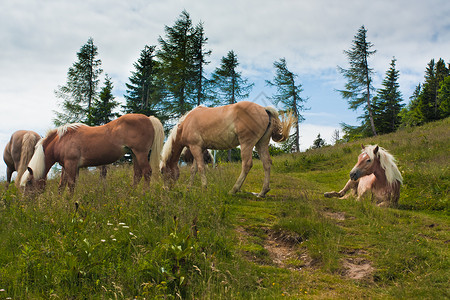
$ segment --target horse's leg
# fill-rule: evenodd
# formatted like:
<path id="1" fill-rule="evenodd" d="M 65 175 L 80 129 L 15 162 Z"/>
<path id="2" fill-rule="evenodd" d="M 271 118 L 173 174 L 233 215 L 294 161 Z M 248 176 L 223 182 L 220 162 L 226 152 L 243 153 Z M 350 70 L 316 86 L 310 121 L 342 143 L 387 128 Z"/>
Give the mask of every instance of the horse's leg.
<path id="1" fill-rule="evenodd" d="M 7 189 L 11 181 L 12 175 L 14 171 L 14 170 L 8 166 L 7 167 L 6 173 L 7 177 L 6 183 L 5 185 L 6 189 Z"/>
<path id="2" fill-rule="evenodd" d="M 142 169 L 141 169 L 137 155 L 133 152 L 132 154 L 133 166 L 134 172 L 133 181 L 133 185 L 137 185 L 140 181 L 142 177 Z"/>
<path id="3" fill-rule="evenodd" d="M 198 172 L 199 172 L 201 179 L 202 186 L 203 188 L 207 188 L 207 181 L 205 171 L 205 167 L 202 148 L 197 146 L 190 146 L 190 150 L 194 158 L 193 166 L 196 162 Z M 192 170 L 191 168 L 191 181 L 193 181 Z M 195 177 L 195 172 L 194 175 Z"/>
<path id="4" fill-rule="evenodd" d="M 137 185 L 143 176 L 147 186 L 149 186 L 152 172 L 148 159 L 148 154 L 144 152 L 139 152 L 141 153 L 136 153 L 133 155 L 134 161 L 134 185 Z"/>
<path id="5" fill-rule="evenodd" d="M 194 159 L 192 164 L 191 168 L 190 172 L 191 170 L 190 181 L 189 186 L 192 186 L 194 182 L 195 176 L 198 170 L 198 167 L 196 159 Z"/>
<path id="6" fill-rule="evenodd" d="M 240 191 L 242 185 L 253 164 L 252 160 L 252 156 L 253 144 L 252 146 L 248 145 L 241 145 L 241 149 L 242 169 L 240 175 L 237 180 L 232 189 L 229 193 L 231 194 L 235 194 L 236 192 Z"/>
<path id="7" fill-rule="evenodd" d="M 99 167 L 100 169 L 100 178 L 104 180 L 105 178 L 106 180 L 107 172 L 107 166 L 105 165 L 103 165 Z"/>
<path id="8" fill-rule="evenodd" d="M 65 162 L 65 165 L 62 172 L 61 179 L 60 188 L 64 189 L 64 188 L 66 184 L 68 185 L 70 194 L 73 194 L 74 192 L 75 185 L 79 170 L 78 168 L 77 161 L 71 161 L 69 162 Z"/>
<path id="9" fill-rule="evenodd" d="M 338 197 L 342 198 L 346 194 L 348 190 L 352 189 L 354 192 L 355 194 L 356 189 L 358 186 L 358 181 L 354 181 L 350 179 L 346 184 L 342 190 L 338 192 L 333 191 L 331 192 L 324 193 L 324 196 L 329 198 L 334 197 Z"/>
<path id="10" fill-rule="evenodd" d="M 58 192 L 60 195 L 63 191 L 67 183 L 67 177 L 64 166 L 63 168 L 62 166 L 60 181 L 58 188 Z"/>
<path id="11" fill-rule="evenodd" d="M 270 183 L 270 173 L 272 161 L 270 157 L 268 146 L 268 144 L 262 144 L 258 143 L 256 146 L 256 149 L 259 155 L 263 165 L 264 173 L 264 179 L 263 186 L 261 191 L 258 195 L 258 197 L 265 197 L 265 194 L 270 191 L 269 185 Z"/>

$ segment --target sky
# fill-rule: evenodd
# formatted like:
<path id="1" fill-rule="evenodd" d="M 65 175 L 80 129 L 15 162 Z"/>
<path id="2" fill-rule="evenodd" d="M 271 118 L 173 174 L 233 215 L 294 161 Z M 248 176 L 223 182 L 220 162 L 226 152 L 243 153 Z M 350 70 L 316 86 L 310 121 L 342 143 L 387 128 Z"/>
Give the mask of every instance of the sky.
<path id="1" fill-rule="evenodd" d="M 124 1 L 120 0 L 1 0 L 0 5 L 0 149 L 4 149 L 13 132 L 20 129 L 34 130 L 43 136 L 53 127 L 54 110 L 60 110 L 54 91 L 67 82 L 67 71 L 77 59 L 76 54 L 91 36 L 97 47 L 103 70 L 112 78 L 116 100 L 124 103 L 125 86 L 142 49 L 147 45 L 158 45 L 158 37 L 165 37 L 164 27 L 173 25 L 184 9 L 189 13 L 194 25 L 202 21 L 208 41 L 207 48 L 212 51 L 206 71 L 211 74 L 220 64 L 220 60 L 232 49 L 237 56 L 242 77 L 255 84 L 248 100 L 265 106 L 273 105 L 269 99 L 276 91 L 265 84 L 265 80 L 273 80 L 275 73 L 273 63 L 281 58 L 285 58 L 290 71 L 297 75 L 297 81 L 303 88 L 301 96 L 308 99 L 305 106 L 310 109 L 302 113 L 306 120 L 300 126 L 300 145 L 302 150 L 309 148 L 318 134 L 328 143 L 332 142 L 332 135 L 342 122 L 356 126 L 361 112 L 348 109 L 348 105 L 337 90 L 343 89 L 346 81 L 337 70 L 337 65 L 348 69 L 348 60 L 342 51 L 351 49 L 352 40 L 363 24 L 367 30 L 367 39 L 376 51 L 368 63 L 374 70 L 374 86 L 379 89 L 393 57 L 397 59 L 397 68 L 400 72 L 399 84 L 405 104 L 417 85 L 423 82 L 425 69 L 430 60 L 441 58 L 450 63 L 450 0 L 417 1 L 405 0 L 384 0 L 372 1 L 350 0 L 279 0 L 275 1 L 257 0 L 197 1 L 167 0 L 163 1 L 143 0 Z M 0 179 L 5 177 L 6 165 L 0 161 Z"/>

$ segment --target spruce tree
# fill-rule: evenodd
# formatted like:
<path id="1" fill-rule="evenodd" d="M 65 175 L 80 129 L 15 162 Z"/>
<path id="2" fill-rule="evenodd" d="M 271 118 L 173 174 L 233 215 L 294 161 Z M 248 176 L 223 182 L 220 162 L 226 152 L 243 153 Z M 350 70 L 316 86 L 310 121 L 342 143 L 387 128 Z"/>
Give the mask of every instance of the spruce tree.
<path id="1" fill-rule="evenodd" d="M 320 132 L 317 137 L 313 142 L 312 149 L 314 149 L 321 148 L 325 146 L 325 140 L 321 138 Z"/>
<path id="2" fill-rule="evenodd" d="M 243 78 L 241 72 L 236 71 L 239 64 L 237 56 L 232 49 L 225 57 L 222 57 L 220 66 L 213 71 L 212 78 L 217 93 L 216 104 L 232 104 L 237 102 L 237 101 L 248 97 L 250 92 L 253 87 L 253 84 L 248 84 L 248 80 Z"/>
<path id="3" fill-rule="evenodd" d="M 80 50 L 77 54 L 78 61 L 74 63 L 67 73 L 67 83 L 63 86 L 59 86 L 55 93 L 56 97 L 62 99 L 61 107 L 63 111 L 59 112 L 55 111 L 56 116 L 54 122 L 57 126 L 68 123 L 79 122 L 90 123 L 92 118 L 91 113 L 92 105 L 98 95 L 99 77 L 103 71 L 101 68 L 101 60 L 97 58 L 98 53 L 97 48 L 94 44 L 92 38 L 89 38 L 86 44 L 82 46 Z"/>
<path id="4" fill-rule="evenodd" d="M 156 56 L 155 51 L 156 46 L 148 46 L 146 45 L 140 54 L 138 61 L 134 65 L 135 71 L 132 71 L 132 76 L 129 77 L 129 83 L 126 83 L 127 90 L 124 96 L 126 100 L 126 105 L 122 107 L 125 113 L 138 113 L 150 116 L 163 117 L 161 113 L 158 110 L 158 106 L 161 105 L 162 91 L 162 87 L 159 81 L 158 72 L 159 64 L 155 57 Z"/>
<path id="5" fill-rule="evenodd" d="M 99 98 L 95 100 L 92 110 L 92 116 L 90 126 L 99 125 L 103 125 L 109 122 L 119 115 L 113 112 L 114 108 L 115 108 L 120 104 L 114 100 L 115 98 L 112 93 L 113 88 L 113 84 L 110 77 L 106 73 L 104 85 L 101 89 L 99 96 Z"/>
<path id="6" fill-rule="evenodd" d="M 164 109 L 173 117 L 179 117 L 193 108 L 196 103 L 194 81 L 195 83 L 194 59 L 195 55 L 193 46 L 194 42 L 194 30 L 191 19 L 188 13 L 184 10 L 176 21 L 173 27 L 165 26 L 165 30 L 166 34 L 165 38 L 159 37 L 160 50 L 156 53 L 161 65 L 161 79 L 165 82 L 166 93 L 164 101 Z"/>
<path id="7" fill-rule="evenodd" d="M 436 64 L 434 58 L 428 64 L 426 69 L 425 76 L 425 82 L 422 89 L 421 93 L 419 97 L 419 101 L 418 108 L 423 116 L 425 122 L 437 120 L 441 118 L 440 111 L 440 105 L 439 101 L 438 92 L 440 85 L 449 74 L 449 70 L 445 65 L 444 61 L 441 58 Z"/>
<path id="8" fill-rule="evenodd" d="M 210 87 L 210 83 L 203 74 L 205 74 L 204 67 L 208 64 L 207 57 L 211 55 L 211 50 L 206 50 L 205 47 L 208 40 L 205 36 L 204 32 L 203 23 L 201 22 L 194 28 L 193 43 L 193 53 L 194 55 L 193 60 L 194 82 L 194 91 L 197 105 L 201 105 L 210 99 L 211 97 L 209 93 Z"/>
<path id="9" fill-rule="evenodd" d="M 446 118 L 450 116 L 450 76 L 448 76 L 444 78 L 444 79 L 441 83 L 438 92 L 439 110 L 439 114 L 441 118 Z"/>
<path id="10" fill-rule="evenodd" d="M 272 96 L 273 101 L 277 105 L 281 103 L 286 110 L 292 111 L 297 121 L 295 128 L 295 132 L 288 141 L 293 147 L 293 151 L 299 151 L 299 139 L 300 135 L 299 128 L 299 122 L 303 122 L 304 118 L 300 113 L 305 110 L 304 104 L 307 99 L 301 97 L 302 85 L 295 81 L 298 76 L 287 69 L 287 66 L 285 58 L 282 58 L 278 61 L 274 62 L 274 65 L 276 72 L 273 82 L 269 81 L 265 81 L 268 85 L 276 87 L 278 93 Z"/>
<path id="11" fill-rule="evenodd" d="M 368 117 L 372 134 L 377 135 L 374 122 L 372 107 L 372 95 L 371 93 L 374 89 L 372 85 L 372 79 L 373 69 L 369 67 L 368 61 L 371 55 L 375 54 L 377 50 L 371 50 L 373 44 L 366 39 L 367 30 L 362 26 L 361 26 L 354 38 L 351 49 L 344 52 L 348 59 L 350 65 L 349 69 L 344 69 L 338 66 L 338 69 L 348 81 L 345 86 L 345 90 L 339 90 L 343 98 L 347 100 L 350 108 L 355 110 L 362 106 L 364 106 Z"/>
<path id="12" fill-rule="evenodd" d="M 399 114 L 403 105 L 401 104 L 402 100 L 402 95 L 399 89 L 399 85 L 398 80 L 399 76 L 399 72 L 396 68 L 396 60 L 394 57 L 391 61 L 390 67 L 386 73 L 386 76 L 382 83 L 383 88 L 379 89 L 377 93 L 377 97 L 374 97 L 374 122 L 378 133 L 386 133 L 395 132 L 401 123 L 401 118 Z"/>
<path id="13" fill-rule="evenodd" d="M 241 72 L 236 71 L 239 64 L 236 54 L 232 50 L 228 52 L 227 57 L 222 57 L 220 66 L 216 68 L 212 75 L 212 81 L 217 92 L 217 96 L 214 104 L 218 105 L 233 104 L 237 102 L 237 100 L 247 98 L 254 84 L 248 84 L 248 80 L 242 78 Z M 232 149 L 228 150 L 228 161 L 231 161 Z"/>
<path id="14" fill-rule="evenodd" d="M 418 108 L 419 103 L 419 99 L 421 92 L 422 87 L 420 83 L 415 89 L 413 93 L 410 97 L 410 101 L 408 105 L 402 109 L 400 113 L 402 126 L 411 127 L 423 124 L 424 120 L 423 116 Z"/>

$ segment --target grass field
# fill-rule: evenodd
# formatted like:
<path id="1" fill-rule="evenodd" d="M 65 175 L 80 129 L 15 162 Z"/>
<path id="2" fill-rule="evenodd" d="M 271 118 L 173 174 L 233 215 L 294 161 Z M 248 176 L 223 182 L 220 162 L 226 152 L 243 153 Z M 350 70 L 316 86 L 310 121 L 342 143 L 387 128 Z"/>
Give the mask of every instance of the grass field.
<path id="1" fill-rule="evenodd" d="M 180 181 L 170 190 L 163 189 L 161 179 L 153 179 L 149 190 L 142 185 L 132 187 L 132 166 L 110 167 L 106 181 L 101 181 L 96 171 L 81 170 L 74 195 L 57 193 L 58 180 L 49 180 L 45 192 L 37 197 L 23 197 L 13 186 L 0 192 L 0 299 L 225 299 L 397 299 L 450 299 L 450 252 L 449 181 L 450 119 L 420 127 L 402 130 L 397 133 L 297 154 L 273 157 L 271 189 L 266 199 L 257 199 L 248 192 L 258 192 L 262 184 L 263 171 L 260 162 L 256 161 L 243 187 L 243 192 L 233 196 L 227 195 L 240 171 L 240 164 L 221 164 L 216 169 L 208 168 L 208 189 L 201 189 L 198 177 L 195 186 L 187 190 L 189 170 L 182 167 Z M 342 189 L 360 151 L 360 143 L 382 145 L 396 157 L 404 179 L 398 209 L 375 207 L 368 198 L 361 201 L 323 198 L 323 192 Z"/>

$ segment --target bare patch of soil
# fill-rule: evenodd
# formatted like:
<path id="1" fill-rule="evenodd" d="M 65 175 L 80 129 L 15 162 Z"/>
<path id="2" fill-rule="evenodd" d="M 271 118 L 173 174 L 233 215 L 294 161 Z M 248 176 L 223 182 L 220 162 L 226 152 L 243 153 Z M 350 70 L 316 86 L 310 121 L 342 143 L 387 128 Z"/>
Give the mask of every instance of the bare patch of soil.
<path id="1" fill-rule="evenodd" d="M 314 263 L 313 259 L 307 253 L 306 249 L 301 250 L 298 246 L 301 242 L 301 238 L 297 234 L 279 230 L 276 231 L 268 228 L 263 228 L 267 235 L 262 244 L 264 248 L 268 253 L 270 262 L 278 267 L 293 270 L 300 270 L 306 267 L 311 267 Z M 242 243 L 252 235 L 240 226 L 236 230 L 238 234 L 238 240 Z M 264 263 L 257 259 L 256 260 L 249 257 L 248 258 L 253 260 L 254 262 L 264 264 Z"/>
<path id="2" fill-rule="evenodd" d="M 332 219 L 340 221 L 344 221 L 346 218 L 345 213 L 343 212 L 334 212 L 326 211 L 322 214 L 327 217 Z"/>
<path id="3" fill-rule="evenodd" d="M 344 270 L 343 275 L 351 279 L 358 280 L 367 280 L 371 281 L 373 279 L 372 276 L 374 269 L 369 261 L 365 259 L 361 258 L 348 258 L 344 260 L 343 265 Z"/>
<path id="4" fill-rule="evenodd" d="M 349 250 L 344 252 L 351 256 L 346 258 L 342 262 L 343 269 L 342 274 L 345 277 L 355 280 L 360 280 L 373 281 L 373 275 L 374 269 L 370 261 L 362 256 L 368 253 L 363 250 Z"/>

